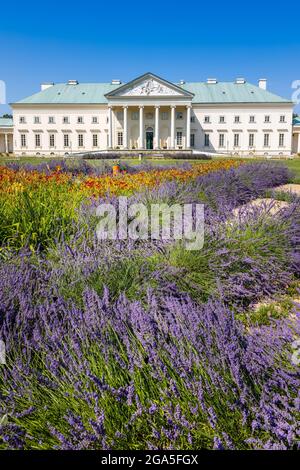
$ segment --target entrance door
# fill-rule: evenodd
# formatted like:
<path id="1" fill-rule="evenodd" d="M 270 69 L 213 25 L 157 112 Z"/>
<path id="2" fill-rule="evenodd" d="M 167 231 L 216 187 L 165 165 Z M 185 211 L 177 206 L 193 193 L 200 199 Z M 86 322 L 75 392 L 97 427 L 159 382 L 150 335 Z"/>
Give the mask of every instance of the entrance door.
<path id="1" fill-rule="evenodd" d="M 149 149 L 153 149 L 153 130 L 152 128 L 148 128 L 147 130 L 146 128 L 146 149 L 151 150 Z"/>

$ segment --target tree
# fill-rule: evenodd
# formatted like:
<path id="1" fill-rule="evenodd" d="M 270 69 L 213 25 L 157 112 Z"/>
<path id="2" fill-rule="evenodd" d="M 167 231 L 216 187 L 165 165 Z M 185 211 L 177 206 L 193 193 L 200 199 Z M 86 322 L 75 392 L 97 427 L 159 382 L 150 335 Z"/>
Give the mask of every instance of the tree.
<path id="1" fill-rule="evenodd" d="M 11 119 L 14 117 L 10 114 L 5 114 L 1 117 Z"/>

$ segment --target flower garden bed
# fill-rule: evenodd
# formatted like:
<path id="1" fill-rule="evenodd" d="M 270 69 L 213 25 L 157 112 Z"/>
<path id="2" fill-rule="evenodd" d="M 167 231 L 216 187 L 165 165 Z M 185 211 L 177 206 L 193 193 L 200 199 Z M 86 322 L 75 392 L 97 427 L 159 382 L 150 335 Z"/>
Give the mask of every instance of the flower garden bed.
<path id="1" fill-rule="evenodd" d="M 299 366 L 292 361 L 293 343 L 299 334 L 300 325 L 297 309 L 289 316 L 270 318 L 265 322 L 248 321 L 255 305 L 264 298 L 283 294 L 298 279 L 300 271 L 300 209 L 297 197 L 271 217 L 265 207 L 246 205 L 252 200 L 265 197 L 266 191 L 289 182 L 289 172 L 283 167 L 266 163 L 248 164 L 227 161 L 207 163 L 186 168 L 144 170 L 117 176 L 74 174 L 61 168 L 45 171 L 1 168 L 0 176 L 1 239 L 0 266 L 0 336 L 6 345 L 6 365 L 2 365 L 0 447 L 6 449 L 294 449 L 299 447 Z M 114 202 L 116 195 L 129 195 L 129 202 L 191 203 L 196 201 L 205 203 L 205 241 L 202 251 L 187 252 L 180 242 L 148 241 L 98 241 L 94 235 L 92 211 L 99 197 Z M 244 209 L 232 219 L 232 212 L 242 205 Z"/>

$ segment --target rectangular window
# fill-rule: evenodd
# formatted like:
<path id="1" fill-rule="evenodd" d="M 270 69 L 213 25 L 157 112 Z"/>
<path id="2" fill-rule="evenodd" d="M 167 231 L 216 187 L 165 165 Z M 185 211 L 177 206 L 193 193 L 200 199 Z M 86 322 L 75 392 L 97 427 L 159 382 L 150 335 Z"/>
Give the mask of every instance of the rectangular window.
<path id="1" fill-rule="evenodd" d="M 164 120 L 168 120 L 168 112 L 162 112 L 161 115 L 161 119 Z"/>
<path id="2" fill-rule="evenodd" d="M 209 134 L 204 134 L 204 145 L 205 147 L 209 147 L 210 145 L 210 138 Z"/>
<path id="3" fill-rule="evenodd" d="M 122 133 L 121 131 L 117 133 L 117 140 L 118 146 L 122 146 L 123 144 L 123 131 Z"/>
<path id="4" fill-rule="evenodd" d="M 39 124 L 40 122 L 40 117 L 39 116 L 35 116 L 34 119 L 34 124 Z"/>
<path id="5" fill-rule="evenodd" d="M 21 147 L 26 147 L 26 134 L 21 134 Z"/>
<path id="6" fill-rule="evenodd" d="M 237 133 L 235 133 L 234 136 L 234 147 L 238 147 L 239 145 L 239 141 L 240 135 Z"/>
<path id="7" fill-rule="evenodd" d="M 255 121 L 255 116 L 254 115 L 250 115 L 249 120 L 250 123 L 254 123 Z"/>
<path id="8" fill-rule="evenodd" d="M 210 116 L 204 116 L 204 123 L 210 123 Z"/>
<path id="9" fill-rule="evenodd" d="M 263 122 L 268 123 L 270 122 L 270 116 L 269 115 L 265 115 L 265 121 Z"/>
<path id="10" fill-rule="evenodd" d="M 64 147 L 69 147 L 69 134 L 64 134 Z"/>
<path id="11" fill-rule="evenodd" d="M 21 124 L 25 124 L 26 122 L 26 120 L 24 116 L 20 116 L 19 119 L 19 123 Z"/>
<path id="12" fill-rule="evenodd" d="M 281 115 L 280 118 L 280 122 L 283 123 L 285 122 L 285 115 Z"/>
<path id="13" fill-rule="evenodd" d="M 77 118 L 77 122 L 78 124 L 82 124 L 83 122 L 83 117 L 82 116 L 78 116 Z"/>
<path id="14" fill-rule="evenodd" d="M 93 147 L 97 147 L 98 145 L 98 136 L 97 134 L 93 134 Z"/>
<path id="15" fill-rule="evenodd" d="M 40 147 L 41 145 L 41 141 L 40 134 L 35 134 L 35 145 L 36 147 Z"/>
<path id="16" fill-rule="evenodd" d="M 219 147 L 224 147 L 224 141 L 225 137 L 223 133 L 222 133 L 220 134 L 219 135 Z"/>
<path id="17" fill-rule="evenodd" d="M 219 119 L 220 124 L 221 123 L 225 123 L 225 116 L 220 116 Z"/>
<path id="18" fill-rule="evenodd" d="M 190 121 L 191 123 L 195 123 L 195 116 L 191 116 Z"/>
<path id="19" fill-rule="evenodd" d="M 50 134 L 49 137 L 49 145 L 50 147 L 54 147 L 55 145 L 55 136 L 54 134 Z"/>
<path id="20" fill-rule="evenodd" d="M 178 120 L 182 120 L 183 118 L 183 113 L 181 112 L 176 112 L 176 119 Z"/>
<path id="21" fill-rule="evenodd" d="M 249 135 L 249 147 L 253 147 L 254 145 L 254 135 L 255 134 L 251 133 Z"/>
<path id="22" fill-rule="evenodd" d="M 92 122 L 93 124 L 97 124 L 98 122 L 98 117 L 97 116 L 93 116 L 92 118 Z"/>
<path id="23" fill-rule="evenodd" d="M 190 135 L 190 143 L 191 147 L 194 147 L 195 145 L 195 134 L 193 133 L 191 134 Z"/>
<path id="24" fill-rule="evenodd" d="M 236 123 L 240 123 L 240 116 L 235 116 L 234 119 L 235 124 Z"/>
<path id="25" fill-rule="evenodd" d="M 282 147 L 284 146 L 284 133 L 280 133 L 279 136 L 279 146 Z"/>
<path id="26" fill-rule="evenodd" d="M 123 120 L 123 111 L 119 111 L 115 114 L 117 114 L 117 118 L 119 121 Z"/>
<path id="27" fill-rule="evenodd" d="M 51 124 L 55 123 L 55 121 L 54 116 L 49 116 L 48 119 L 48 123 Z"/>
<path id="28" fill-rule="evenodd" d="M 182 138 L 183 134 L 182 131 L 177 131 L 176 138 L 176 140 L 177 146 L 181 146 L 182 144 Z"/>
<path id="29" fill-rule="evenodd" d="M 78 147 L 83 147 L 83 134 L 78 134 Z"/>
<path id="30" fill-rule="evenodd" d="M 269 134 L 265 133 L 267 134 L 264 134 L 264 147 L 268 147 L 269 145 Z"/>
<path id="31" fill-rule="evenodd" d="M 139 113 L 136 111 L 135 111 L 131 113 L 131 119 L 134 120 L 138 120 L 139 118 Z"/>
<path id="32" fill-rule="evenodd" d="M 69 124 L 69 117 L 68 116 L 64 116 L 63 119 L 63 124 Z"/>

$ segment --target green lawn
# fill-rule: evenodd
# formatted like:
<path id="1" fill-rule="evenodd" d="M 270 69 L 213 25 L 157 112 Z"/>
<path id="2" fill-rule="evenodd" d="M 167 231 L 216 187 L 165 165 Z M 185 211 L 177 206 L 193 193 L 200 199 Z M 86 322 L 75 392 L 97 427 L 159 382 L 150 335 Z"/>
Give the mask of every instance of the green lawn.
<path id="1" fill-rule="evenodd" d="M 38 157 L 34 156 L 16 157 L 6 157 L 0 156 L 0 165 L 13 162 L 20 162 L 26 164 L 31 164 L 35 165 L 43 163 L 47 163 L 51 161 L 56 161 L 54 160 L 60 161 L 64 158 L 62 157 Z"/>
<path id="2" fill-rule="evenodd" d="M 294 174 L 293 182 L 295 183 L 299 183 L 300 185 L 300 158 L 299 158 L 292 160 L 280 161 L 280 163 L 286 165 Z"/>

